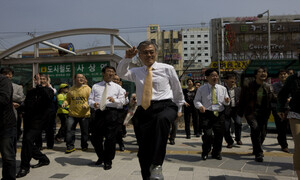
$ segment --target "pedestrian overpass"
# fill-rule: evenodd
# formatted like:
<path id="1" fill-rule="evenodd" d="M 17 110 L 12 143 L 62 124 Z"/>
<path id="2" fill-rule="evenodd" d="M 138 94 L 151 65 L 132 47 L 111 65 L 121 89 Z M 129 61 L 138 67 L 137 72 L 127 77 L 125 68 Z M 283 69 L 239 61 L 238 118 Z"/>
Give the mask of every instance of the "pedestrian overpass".
<path id="1" fill-rule="evenodd" d="M 43 72 L 50 75 L 52 82 L 56 85 L 62 82 L 71 83 L 73 75 L 77 73 L 82 73 L 86 75 L 90 84 L 101 80 L 102 75 L 101 72 L 102 66 L 109 65 L 116 67 L 118 62 L 123 58 L 114 53 L 118 50 L 124 50 L 124 51 L 132 46 L 121 37 L 118 29 L 94 28 L 84 28 L 80 29 L 74 29 L 59 31 L 35 37 L 26 41 L 20 43 L 0 53 L 0 67 L 11 66 L 15 71 L 15 76 L 14 80 L 18 83 L 24 86 L 32 86 L 32 77 L 39 72 Z M 48 42 L 48 40 L 70 36 L 89 35 L 91 34 L 96 35 L 109 36 L 110 41 L 107 45 L 84 49 L 76 51 L 69 50 Z M 39 49 L 40 44 L 43 44 L 47 46 L 64 52 L 66 55 L 62 56 L 46 57 L 41 57 Z M 34 57 L 30 58 L 15 58 L 11 56 L 13 54 L 30 46 L 34 46 Z M 98 51 L 103 51 L 107 52 L 106 54 L 86 55 Z"/>

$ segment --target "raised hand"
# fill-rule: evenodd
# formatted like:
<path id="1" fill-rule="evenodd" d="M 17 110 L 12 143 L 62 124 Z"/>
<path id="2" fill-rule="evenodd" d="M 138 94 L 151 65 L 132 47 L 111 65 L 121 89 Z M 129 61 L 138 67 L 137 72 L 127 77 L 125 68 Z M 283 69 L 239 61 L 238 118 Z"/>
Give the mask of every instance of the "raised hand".
<path id="1" fill-rule="evenodd" d="M 131 48 L 126 50 L 126 53 L 125 58 L 133 58 L 135 55 L 136 57 L 136 55 L 138 52 L 137 48 L 135 47 L 137 46 L 135 46 Z"/>

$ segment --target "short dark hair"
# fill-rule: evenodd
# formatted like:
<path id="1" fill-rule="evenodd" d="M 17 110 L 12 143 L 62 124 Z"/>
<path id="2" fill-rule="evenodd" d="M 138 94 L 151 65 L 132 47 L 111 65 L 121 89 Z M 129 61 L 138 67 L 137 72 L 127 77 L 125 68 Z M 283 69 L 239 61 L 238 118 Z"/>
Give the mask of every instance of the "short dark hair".
<path id="1" fill-rule="evenodd" d="M 261 66 L 257 68 L 254 70 L 254 75 L 257 75 L 259 69 L 261 69 L 265 72 L 269 72 L 268 71 L 267 67 L 263 66 Z"/>
<path id="2" fill-rule="evenodd" d="M 0 73 L 5 75 L 11 73 L 14 75 L 14 70 L 9 67 L 3 67 L 5 68 L 1 68 Z"/>
<path id="3" fill-rule="evenodd" d="M 108 65 L 102 68 L 102 73 L 105 73 L 106 71 L 106 69 L 113 69 L 116 73 L 116 69 L 112 66 L 108 66 Z"/>
<path id="4" fill-rule="evenodd" d="M 229 80 L 227 79 L 236 78 L 236 73 L 232 72 L 229 72 L 225 74 L 224 79 Z"/>
<path id="5" fill-rule="evenodd" d="M 288 70 L 284 69 L 281 69 L 279 70 L 277 75 L 279 76 L 282 72 L 288 73 Z"/>
<path id="6" fill-rule="evenodd" d="M 194 80 L 192 78 L 188 78 L 186 81 L 187 84 L 189 80 L 192 81 L 193 85 L 194 84 Z"/>
<path id="7" fill-rule="evenodd" d="M 85 77 L 85 75 L 81 73 L 77 73 L 74 75 L 74 79 L 78 78 L 77 77 L 77 75 L 81 74 L 82 75 Z"/>
<path id="8" fill-rule="evenodd" d="M 138 51 L 141 51 L 141 49 L 147 46 L 152 45 L 154 46 L 156 52 L 158 49 L 157 43 L 156 45 L 154 42 L 152 42 L 147 40 L 145 41 L 144 41 L 140 43 L 139 44 L 137 47 Z"/>
<path id="9" fill-rule="evenodd" d="M 219 76 L 219 73 L 217 69 L 211 68 L 209 70 L 208 68 L 205 72 L 205 76 L 211 76 L 209 75 L 213 72 L 216 72 Z"/>

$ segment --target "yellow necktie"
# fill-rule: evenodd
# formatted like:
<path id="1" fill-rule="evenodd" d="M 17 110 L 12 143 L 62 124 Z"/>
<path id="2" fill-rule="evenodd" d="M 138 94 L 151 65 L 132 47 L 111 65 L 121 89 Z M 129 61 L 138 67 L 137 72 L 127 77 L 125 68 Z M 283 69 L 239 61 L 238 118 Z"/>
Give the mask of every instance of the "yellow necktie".
<path id="1" fill-rule="evenodd" d="M 217 99 L 216 90 L 214 86 L 212 86 L 212 101 L 213 105 L 217 104 Z M 219 115 L 218 111 L 215 111 L 213 112 L 215 116 L 218 116 Z"/>
<path id="2" fill-rule="evenodd" d="M 143 92 L 141 105 L 145 110 L 149 108 L 151 102 L 152 96 L 152 67 L 148 67 L 147 70 L 148 68 L 148 73 L 146 77 L 145 78 L 144 83 L 144 87 Z"/>
<path id="3" fill-rule="evenodd" d="M 106 106 L 107 95 L 108 83 L 105 83 L 105 87 L 103 92 L 102 95 L 100 105 L 100 109 L 101 111 L 105 110 Z"/>

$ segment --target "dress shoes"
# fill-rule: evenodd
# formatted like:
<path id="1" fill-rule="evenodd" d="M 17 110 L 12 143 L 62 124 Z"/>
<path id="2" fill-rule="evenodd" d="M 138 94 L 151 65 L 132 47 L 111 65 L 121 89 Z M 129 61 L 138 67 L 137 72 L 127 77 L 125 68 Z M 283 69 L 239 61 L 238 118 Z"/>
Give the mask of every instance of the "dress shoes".
<path id="1" fill-rule="evenodd" d="M 30 171 L 31 170 L 26 170 L 21 168 L 18 173 L 17 172 L 16 178 L 20 178 L 26 176 Z"/>
<path id="2" fill-rule="evenodd" d="M 237 141 L 237 145 L 243 145 L 242 141 Z"/>
<path id="3" fill-rule="evenodd" d="M 290 152 L 288 148 L 287 147 L 285 148 L 281 148 L 282 151 L 288 153 Z"/>
<path id="4" fill-rule="evenodd" d="M 104 170 L 108 170 L 112 168 L 112 164 L 110 163 L 104 163 L 104 168 L 103 166 Z"/>
<path id="5" fill-rule="evenodd" d="M 175 141 L 172 139 L 168 140 L 170 141 L 170 145 L 175 145 Z"/>
<path id="6" fill-rule="evenodd" d="M 164 178 L 162 172 L 162 166 L 160 165 L 151 165 L 150 170 L 150 175 L 151 173 L 150 178 L 150 180 L 163 180 Z"/>
<path id="7" fill-rule="evenodd" d="M 102 159 L 98 159 L 95 164 L 96 165 L 102 165 L 103 161 Z"/>
<path id="8" fill-rule="evenodd" d="M 261 155 L 256 155 L 255 157 L 255 161 L 258 162 L 263 162 L 263 155 L 259 154 Z"/>
<path id="9" fill-rule="evenodd" d="M 49 159 L 48 161 L 43 161 L 39 160 L 38 164 L 30 166 L 32 167 L 30 168 L 37 168 L 48 165 L 50 164 L 50 163 Z"/>
<path id="10" fill-rule="evenodd" d="M 212 158 L 219 160 L 222 160 L 222 156 L 219 154 L 217 155 L 212 155 Z"/>
<path id="11" fill-rule="evenodd" d="M 119 150 L 121 151 L 125 151 L 125 147 L 123 143 L 121 144 L 119 144 Z"/>
<path id="12" fill-rule="evenodd" d="M 228 148 L 232 148 L 233 146 L 233 144 L 227 144 L 226 148 L 227 147 Z"/>
<path id="13" fill-rule="evenodd" d="M 202 152 L 202 159 L 205 160 L 209 157 L 208 156 L 207 154 L 203 154 Z"/>
<path id="14" fill-rule="evenodd" d="M 186 139 L 191 139 L 191 137 L 192 136 L 188 135 L 187 134 Z"/>

